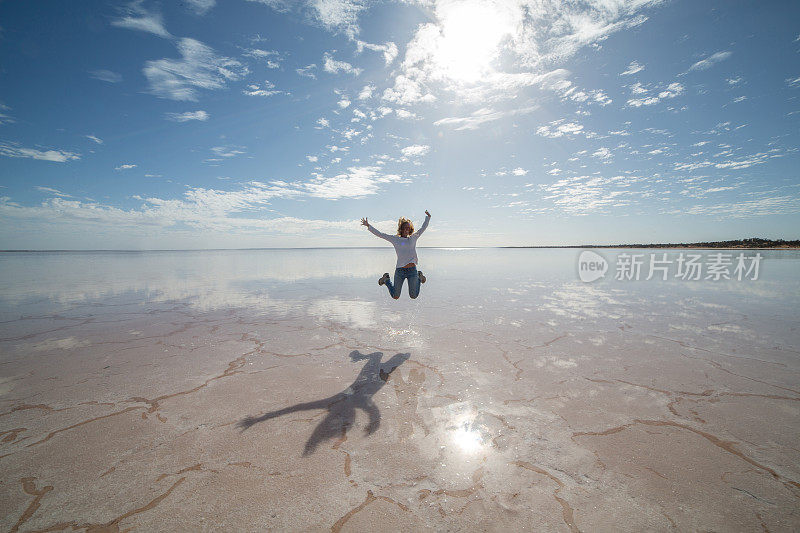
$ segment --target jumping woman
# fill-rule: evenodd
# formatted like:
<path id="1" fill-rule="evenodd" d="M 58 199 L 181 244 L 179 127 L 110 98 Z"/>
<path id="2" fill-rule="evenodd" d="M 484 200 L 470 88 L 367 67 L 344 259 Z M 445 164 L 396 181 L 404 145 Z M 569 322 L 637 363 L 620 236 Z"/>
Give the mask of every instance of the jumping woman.
<path id="1" fill-rule="evenodd" d="M 405 218 L 400 218 L 398 222 L 397 235 L 388 235 L 381 232 L 371 226 L 366 218 L 362 218 L 361 224 L 367 227 L 370 232 L 377 236 L 390 242 L 394 246 L 397 256 L 396 270 L 394 276 L 394 284 L 390 280 L 389 273 L 385 273 L 378 281 L 379 285 L 386 285 L 392 298 L 399 299 L 404 280 L 408 279 L 409 295 L 413 300 L 418 297 L 421 283 L 425 283 L 426 279 L 422 272 L 417 270 L 416 265 L 418 261 L 416 250 L 416 244 L 417 240 L 427 227 L 431 217 L 430 213 L 426 210 L 426 218 L 420 229 L 416 233 L 411 221 Z"/>

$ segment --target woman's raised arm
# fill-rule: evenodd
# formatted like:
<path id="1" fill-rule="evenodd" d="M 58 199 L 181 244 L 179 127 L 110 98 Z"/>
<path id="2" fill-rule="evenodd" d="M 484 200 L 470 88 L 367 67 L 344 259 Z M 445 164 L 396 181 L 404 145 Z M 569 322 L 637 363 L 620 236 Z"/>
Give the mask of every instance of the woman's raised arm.
<path id="1" fill-rule="evenodd" d="M 425 231 L 428 226 L 431 217 L 430 213 L 426 209 L 425 214 L 426 212 L 426 217 L 422 225 L 419 230 L 415 233 L 418 238 L 424 231 Z"/>
<path id="2" fill-rule="evenodd" d="M 369 231 L 378 237 L 386 240 L 391 242 L 391 238 L 388 235 L 381 232 L 370 225 L 366 217 L 361 219 L 361 224 L 367 227 Z"/>

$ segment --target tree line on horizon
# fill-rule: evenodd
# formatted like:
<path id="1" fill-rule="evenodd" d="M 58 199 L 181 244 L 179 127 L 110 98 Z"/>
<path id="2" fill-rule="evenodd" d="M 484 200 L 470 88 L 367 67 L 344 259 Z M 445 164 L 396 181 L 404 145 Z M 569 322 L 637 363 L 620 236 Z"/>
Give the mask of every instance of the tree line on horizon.
<path id="1" fill-rule="evenodd" d="M 618 244 L 594 245 L 590 244 L 580 245 L 546 246 L 511 246 L 507 248 L 800 248 L 800 240 L 768 239 L 755 237 L 751 238 L 722 241 L 714 241 L 687 243 L 659 243 L 637 244 Z"/>

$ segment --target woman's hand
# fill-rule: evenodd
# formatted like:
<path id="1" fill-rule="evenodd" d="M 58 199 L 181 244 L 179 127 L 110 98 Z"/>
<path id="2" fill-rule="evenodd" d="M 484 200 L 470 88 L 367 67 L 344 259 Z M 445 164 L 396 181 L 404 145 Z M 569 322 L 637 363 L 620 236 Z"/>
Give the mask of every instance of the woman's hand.
<path id="1" fill-rule="evenodd" d="M 361 219 L 361 225 L 368 227 L 370 226 L 370 225 L 366 217 L 365 217 Z"/>
<path id="2" fill-rule="evenodd" d="M 431 217 L 431 215 L 427 209 L 425 212 L 426 216 Z"/>

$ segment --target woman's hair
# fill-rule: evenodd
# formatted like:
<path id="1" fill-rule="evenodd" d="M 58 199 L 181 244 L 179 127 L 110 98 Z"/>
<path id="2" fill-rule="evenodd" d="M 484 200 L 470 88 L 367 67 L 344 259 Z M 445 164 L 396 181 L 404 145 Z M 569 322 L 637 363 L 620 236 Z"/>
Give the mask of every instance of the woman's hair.
<path id="1" fill-rule="evenodd" d="M 412 221 L 404 217 L 401 217 L 398 222 L 397 235 L 401 236 L 401 229 L 404 223 L 408 223 L 410 228 L 410 230 L 409 234 L 412 234 L 414 231 L 414 227 Z"/>

